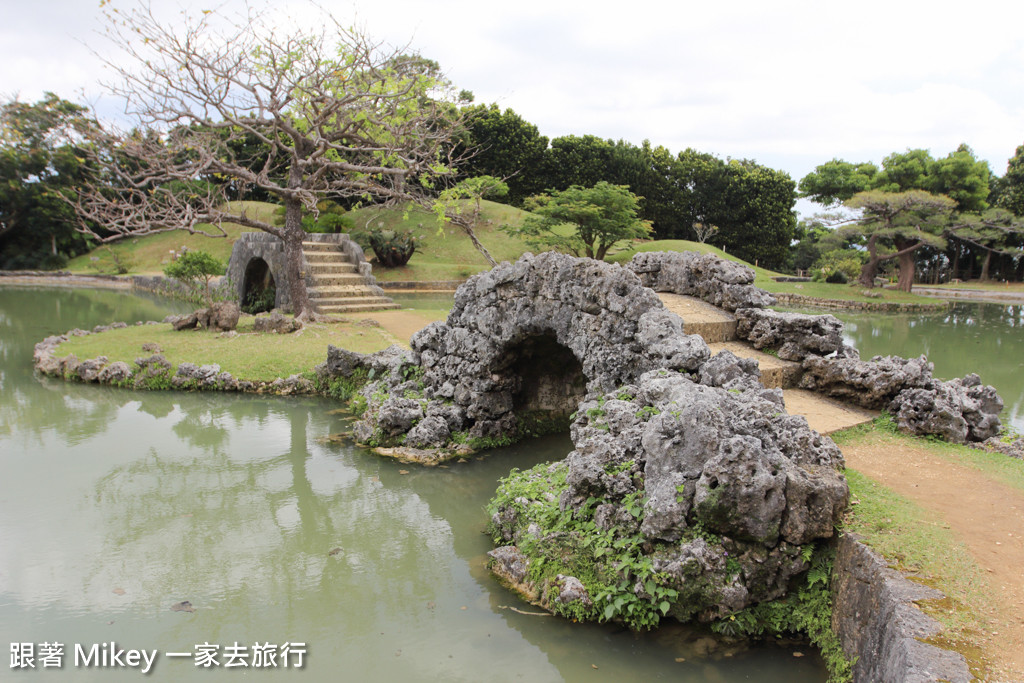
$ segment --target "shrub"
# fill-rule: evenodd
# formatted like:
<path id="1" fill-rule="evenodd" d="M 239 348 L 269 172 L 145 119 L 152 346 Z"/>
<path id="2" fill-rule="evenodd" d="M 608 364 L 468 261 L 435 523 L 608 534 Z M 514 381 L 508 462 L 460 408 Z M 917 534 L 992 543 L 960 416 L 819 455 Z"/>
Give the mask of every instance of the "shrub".
<path id="1" fill-rule="evenodd" d="M 101 251 L 97 251 L 102 255 L 92 257 L 90 267 L 100 273 L 111 273 L 120 275 L 127 274 L 135 265 L 135 260 L 129 253 L 119 253 L 106 245 Z"/>
<path id="2" fill-rule="evenodd" d="M 163 269 L 166 276 L 198 289 L 201 281 L 203 289 L 203 297 L 208 305 L 212 304 L 212 297 L 210 289 L 210 282 L 212 278 L 223 275 L 226 271 L 225 264 L 208 253 L 201 251 L 187 251 Z"/>
<path id="3" fill-rule="evenodd" d="M 348 232 L 354 228 L 354 224 L 344 208 L 332 200 L 323 200 L 317 203 L 317 210 L 315 214 L 307 211 L 303 211 L 302 224 L 303 230 L 308 233 L 327 234 L 332 234 Z M 277 226 L 284 224 L 285 207 L 281 206 L 275 212 Z"/>
<path id="4" fill-rule="evenodd" d="M 250 291 L 245 301 L 240 308 L 245 313 L 253 315 L 263 312 L 270 311 L 275 307 L 276 299 L 276 287 L 272 285 L 265 288 Z"/>
<path id="5" fill-rule="evenodd" d="M 415 251 L 417 238 L 407 231 L 403 232 L 391 230 L 375 230 L 368 233 L 365 237 L 365 241 L 375 253 L 378 263 L 385 268 L 391 268 L 403 266 L 409 261 Z"/>
<path id="6" fill-rule="evenodd" d="M 852 249 L 837 249 L 826 252 L 819 257 L 812 268 L 813 277 L 814 281 L 823 281 L 833 283 L 845 283 L 858 277 L 864 261 L 864 252 Z"/>

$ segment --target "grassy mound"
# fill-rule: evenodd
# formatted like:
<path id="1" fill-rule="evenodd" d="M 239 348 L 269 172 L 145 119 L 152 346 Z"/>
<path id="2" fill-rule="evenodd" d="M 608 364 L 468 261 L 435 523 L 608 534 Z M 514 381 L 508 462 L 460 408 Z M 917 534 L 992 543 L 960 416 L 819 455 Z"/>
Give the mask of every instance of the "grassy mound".
<path id="1" fill-rule="evenodd" d="M 439 221 L 436 215 L 421 210 L 381 209 L 374 207 L 365 207 L 349 213 L 355 224 L 357 233 L 371 229 L 409 231 L 418 238 L 417 250 L 405 267 L 387 269 L 375 266 L 374 275 L 378 281 L 424 281 L 463 280 L 490 267 L 483 255 L 475 248 L 466 234 L 457 226 Z M 474 233 L 497 262 L 517 260 L 521 255 L 531 250 L 524 241 L 500 231 L 503 224 L 518 225 L 527 213 L 521 209 L 484 200 L 482 204 L 482 214 Z M 373 252 L 367 249 L 366 258 L 372 258 Z"/>
<path id="2" fill-rule="evenodd" d="M 213 238 L 200 235 L 191 235 L 184 231 L 176 230 L 143 237 L 131 238 L 98 248 L 87 254 L 77 257 L 69 262 L 67 269 L 76 273 L 112 273 L 115 259 L 127 265 L 129 274 L 161 274 L 164 266 L 170 261 L 170 251 L 179 251 L 183 245 L 190 250 L 202 250 L 227 263 L 234 243 L 242 233 L 255 231 L 232 223 L 224 223 L 226 237 Z M 231 208 L 239 207 L 254 217 L 263 220 L 271 220 L 278 205 L 261 202 L 244 201 L 232 203 Z"/>
<path id="3" fill-rule="evenodd" d="M 416 209 L 382 209 L 371 206 L 349 212 L 358 233 L 371 229 L 409 231 L 419 239 L 417 249 L 407 266 L 389 269 L 375 266 L 374 274 L 378 281 L 442 281 L 463 280 L 490 267 L 460 227 L 439 221 L 435 214 Z M 77 273 L 115 273 L 117 263 L 125 264 L 129 274 L 160 274 L 173 252 L 186 245 L 190 250 L 204 250 L 226 263 L 230 257 L 232 246 L 240 234 L 253 229 L 225 223 L 226 238 L 213 238 L 176 231 L 132 239 L 99 248 L 70 262 L 67 269 Z M 668 251 L 688 251 L 713 254 L 755 268 L 757 286 L 775 293 L 789 292 L 817 298 L 871 302 L 919 303 L 932 301 L 926 298 L 893 290 L 873 290 L 873 296 L 867 298 L 857 286 L 811 282 L 801 283 L 779 283 L 774 280 L 780 273 L 751 265 L 711 245 L 683 240 L 652 240 L 620 245 L 607 260 L 624 264 L 637 252 Z M 501 225 L 519 225 L 527 213 L 517 208 L 483 200 L 482 213 L 475 233 L 496 261 L 514 261 L 532 249 L 523 241 L 500 230 Z M 272 219 L 277 205 L 261 202 L 239 202 L 231 206 L 243 208 L 251 215 L 267 220 Z M 372 251 L 367 249 L 367 257 L 372 259 Z"/>

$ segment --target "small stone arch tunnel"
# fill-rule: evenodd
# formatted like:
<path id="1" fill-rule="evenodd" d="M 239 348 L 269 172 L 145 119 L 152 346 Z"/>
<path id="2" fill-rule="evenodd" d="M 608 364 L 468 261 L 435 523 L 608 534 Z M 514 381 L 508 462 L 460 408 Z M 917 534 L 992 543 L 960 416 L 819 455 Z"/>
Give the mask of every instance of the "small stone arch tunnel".
<path id="1" fill-rule="evenodd" d="M 475 277 L 458 290 L 448 321 L 434 323 L 412 337 L 413 358 L 422 367 L 426 397 L 453 403 L 462 426 L 474 437 L 492 437 L 514 433 L 525 414 L 541 412 L 550 418 L 569 417 L 588 393 L 609 391 L 638 379 L 644 372 L 657 368 L 696 370 L 711 354 L 701 338 L 683 334 L 681 318 L 666 310 L 654 291 L 644 286 L 633 272 L 616 265 L 549 252 L 536 256 L 527 254 L 514 264 L 505 263 Z"/>
<path id="2" fill-rule="evenodd" d="M 253 313 L 274 308 L 291 310 L 291 283 L 287 267 L 283 242 L 273 235 L 259 232 L 242 233 L 234 244 L 228 266 L 227 273 L 239 303 L 244 306 L 249 305 L 269 291 L 274 296 L 259 301 Z M 342 255 L 343 262 L 354 267 L 356 273 L 362 277 L 361 284 L 373 284 L 370 265 L 366 262 L 361 249 L 346 233 L 332 234 L 308 234 L 303 237 L 304 248 L 302 277 L 308 292 L 315 284 L 305 250 L 305 244 L 312 242 L 333 245 Z"/>
<path id="3" fill-rule="evenodd" d="M 263 306 L 258 306 L 258 310 L 266 310 L 289 307 L 290 301 L 283 242 L 271 235 L 263 233 L 242 233 L 234 245 L 227 270 L 227 274 L 235 290 L 239 303 L 244 306 L 252 303 L 266 292 L 273 292 L 273 301 L 263 300 Z"/>

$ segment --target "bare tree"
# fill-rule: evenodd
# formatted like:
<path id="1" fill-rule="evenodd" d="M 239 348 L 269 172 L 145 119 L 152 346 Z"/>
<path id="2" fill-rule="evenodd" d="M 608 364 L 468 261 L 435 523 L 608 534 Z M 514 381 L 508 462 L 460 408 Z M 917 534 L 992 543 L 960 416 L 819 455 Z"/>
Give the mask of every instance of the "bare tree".
<path id="1" fill-rule="evenodd" d="M 94 129 L 93 174 L 72 199 L 84 230 L 104 242 L 174 229 L 224 236 L 222 223 L 231 222 L 273 234 L 283 241 L 295 315 L 306 319 L 311 313 L 301 273 L 302 212 L 316 212 L 317 201 L 325 197 L 359 197 L 381 201 L 415 201 L 453 171 L 447 144 L 459 123 L 453 90 L 434 62 L 398 49 L 387 48 L 327 17 L 325 28 L 315 32 L 297 30 L 284 34 L 271 17 L 251 10 L 234 19 L 210 11 L 187 18 L 179 28 L 158 20 L 147 3 L 126 12 L 108 9 L 110 39 L 127 52 L 128 60 L 107 60 L 118 77 L 110 91 L 124 99 L 133 130 Z M 279 200 L 285 207 L 283 226 L 263 220 L 227 204 L 226 188 L 240 185 L 257 189 Z M 90 221 L 106 230 L 93 231 Z"/>
<path id="2" fill-rule="evenodd" d="M 703 244 L 715 234 L 719 231 L 718 226 L 705 222 L 694 222 L 692 227 L 698 241 Z"/>

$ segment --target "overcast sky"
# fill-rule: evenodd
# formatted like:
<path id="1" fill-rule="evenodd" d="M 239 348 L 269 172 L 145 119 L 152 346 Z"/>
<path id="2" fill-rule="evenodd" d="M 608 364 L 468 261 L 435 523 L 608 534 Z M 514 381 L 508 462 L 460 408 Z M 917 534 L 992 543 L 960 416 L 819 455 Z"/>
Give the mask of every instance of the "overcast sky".
<path id="1" fill-rule="evenodd" d="M 817 165 L 835 157 L 879 163 L 887 153 L 920 147 L 943 157 L 964 141 L 1001 176 L 1024 134 L 1024 3 L 1011 0 L 962 2 L 731 2 L 647 1 L 619 2 L 548 0 L 489 2 L 485 0 L 324 0 L 320 3 L 345 23 L 355 23 L 375 37 L 395 45 L 407 44 L 439 63 L 458 88 L 474 91 L 477 102 L 511 107 L 548 137 L 591 134 L 640 144 L 645 138 L 677 152 L 689 147 L 724 157 L 747 158 L 786 171 L 797 181 Z M 34 101 L 47 89 L 73 101 L 92 100 L 100 93 L 101 64 L 86 45 L 102 51 L 100 0 L 0 0 L 0 95 Z M 153 0 L 161 11 L 239 6 L 241 2 Z M 313 22 L 317 13 L 305 1 L 276 0 L 298 23 Z M 128 6 L 127 0 L 113 0 L 114 6 Z"/>

